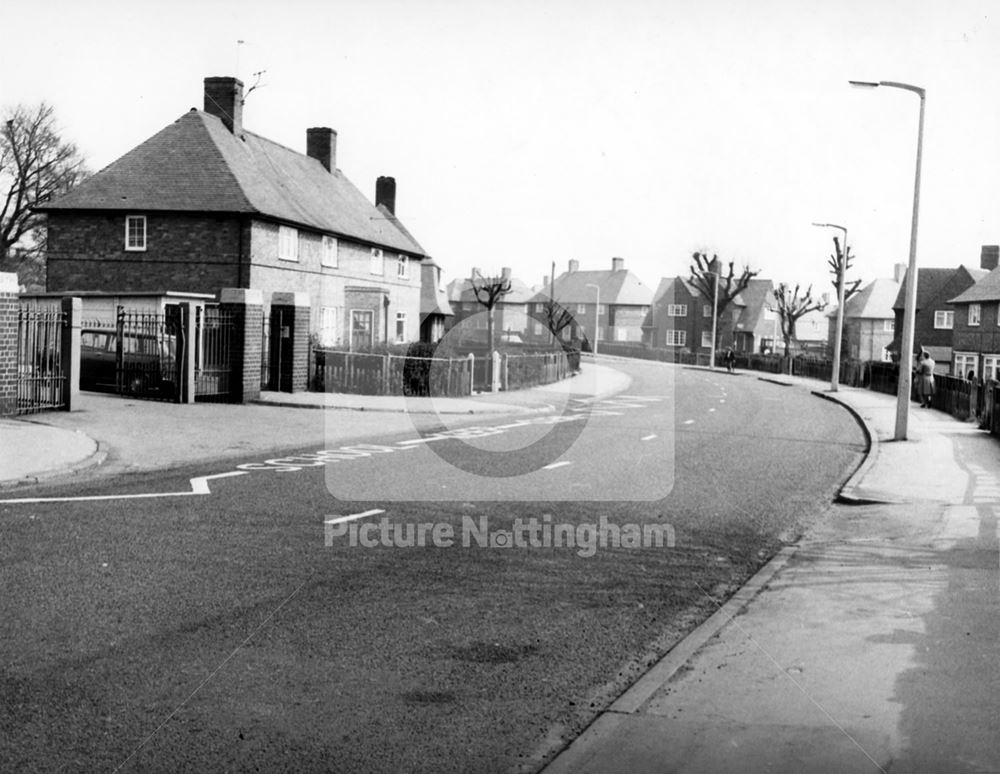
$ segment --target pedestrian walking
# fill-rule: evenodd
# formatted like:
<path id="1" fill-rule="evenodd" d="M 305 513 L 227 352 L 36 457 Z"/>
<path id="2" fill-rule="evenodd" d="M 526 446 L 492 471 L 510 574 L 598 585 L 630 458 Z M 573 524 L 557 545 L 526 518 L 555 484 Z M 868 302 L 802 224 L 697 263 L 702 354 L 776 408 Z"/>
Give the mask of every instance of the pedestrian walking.
<path id="1" fill-rule="evenodd" d="M 734 369 L 736 357 L 732 347 L 728 347 L 724 355 L 724 359 L 728 372 L 732 373 Z"/>
<path id="2" fill-rule="evenodd" d="M 934 376 L 935 361 L 933 360 L 928 352 L 924 350 L 920 354 L 916 369 L 917 387 L 917 393 L 922 407 L 926 408 L 930 408 L 935 389 Z"/>

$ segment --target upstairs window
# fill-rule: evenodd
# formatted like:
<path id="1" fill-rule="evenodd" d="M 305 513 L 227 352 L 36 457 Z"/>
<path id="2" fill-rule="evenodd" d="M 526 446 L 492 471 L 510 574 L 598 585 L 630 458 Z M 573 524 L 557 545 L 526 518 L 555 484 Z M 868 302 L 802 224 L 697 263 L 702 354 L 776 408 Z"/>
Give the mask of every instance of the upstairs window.
<path id="1" fill-rule="evenodd" d="M 408 256 L 401 254 L 398 256 L 397 267 L 397 277 L 401 279 L 406 279 L 409 275 L 409 261 Z"/>
<path id="2" fill-rule="evenodd" d="M 297 229 L 286 226 L 279 226 L 278 239 L 278 256 L 279 260 L 290 261 L 298 261 L 298 233 Z"/>
<path id="3" fill-rule="evenodd" d="M 708 318 L 712 317 L 712 305 L 703 305 L 703 317 Z"/>
<path id="4" fill-rule="evenodd" d="M 949 330 L 953 329 L 954 321 L 954 311 L 939 310 L 934 312 L 934 329 L 944 329 Z"/>
<path id="5" fill-rule="evenodd" d="M 126 217 L 125 226 L 125 251 L 146 251 L 146 217 L 130 215 Z"/>
<path id="6" fill-rule="evenodd" d="M 667 308 L 667 315 L 670 317 L 687 317 L 687 305 L 683 304 L 669 304 Z"/>
<path id="7" fill-rule="evenodd" d="M 886 332 L 894 332 L 895 328 L 894 327 L 894 320 L 886 319 L 883 322 L 883 330 Z"/>
<path id="8" fill-rule="evenodd" d="M 322 248 L 321 265 L 324 267 L 334 268 L 338 267 L 338 243 L 337 239 L 331 236 L 323 236 Z"/>
<path id="9" fill-rule="evenodd" d="M 378 275 L 380 276 L 384 274 L 384 261 L 383 250 L 376 248 L 371 248 L 370 265 L 370 273 L 373 275 Z"/>
<path id="10" fill-rule="evenodd" d="M 968 312 L 968 326 L 979 326 L 981 319 L 981 306 L 977 303 L 973 303 L 969 305 Z"/>

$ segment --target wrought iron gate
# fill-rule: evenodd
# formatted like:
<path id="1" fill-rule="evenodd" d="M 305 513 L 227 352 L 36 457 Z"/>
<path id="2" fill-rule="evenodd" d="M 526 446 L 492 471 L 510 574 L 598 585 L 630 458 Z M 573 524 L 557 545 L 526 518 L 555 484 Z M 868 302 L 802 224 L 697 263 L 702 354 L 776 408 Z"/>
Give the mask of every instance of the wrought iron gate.
<path id="1" fill-rule="evenodd" d="M 40 307 L 21 304 L 18 311 L 17 356 L 17 393 L 16 414 L 23 414 L 61 408 L 65 405 L 65 383 L 68 375 L 63 372 L 62 341 L 66 315 L 59 307 Z"/>

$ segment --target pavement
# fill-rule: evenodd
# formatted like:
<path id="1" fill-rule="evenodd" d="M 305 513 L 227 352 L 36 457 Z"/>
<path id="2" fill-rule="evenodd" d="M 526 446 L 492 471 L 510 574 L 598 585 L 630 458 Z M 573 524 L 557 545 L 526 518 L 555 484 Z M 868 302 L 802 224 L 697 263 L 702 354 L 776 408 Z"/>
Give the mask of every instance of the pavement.
<path id="1" fill-rule="evenodd" d="M 156 470 L 197 462 L 215 462 L 274 451 L 287 451 L 350 441 L 382 434 L 413 431 L 415 421 L 437 414 L 450 426 L 488 416 L 549 413 L 558 409 L 571 394 L 600 398 L 621 392 L 631 383 L 627 375 L 603 365 L 584 361 L 578 374 L 554 384 L 521 391 L 477 394 L 467 398 L 418 398 L 302 392 L 298 393 L 263 392 L 258 403 L 245 405 L 201 403 L 185 405 L 128 398 L 85 391 L 72 412 L 46 412 L 15 419 L 0 419 L 0 490 L 32 484 Z M 302 409 L 327 409 L 321 412 Z"/>
<path id="2" fill-rule="evenodd" d="M 1000 772 L 1000 643 L 998 533 L 1000 506 L 1000 443 L 971 423 L 911 403 L 906 441 L 894 441 L 896 397 L 842 386 L 835 394 L 819 381 L 784 377 L 762 378 L 842 403 L 860 421 L 872 440 L 869 456 L 844 486 L 839 502 L 815 517 L 801 540 L 787 546 L 747 584 L 622 695 L 544 769 L 544 774 L 823 772 Z"/>
<path id="3" fill-rule="evenodd" d="M 841 403 L 857 418 L 872 442 L 868 456 L 827 512 L 813 515 L 805 536 L 782 550 L 743 587 L 623 694 L 545 768 L 545 774 L 789 772 L 1000 772 L 1000 649 L 998 518 L 1000 514 L 1000 442 L 970 424 L 911 403 L 908 441 L 894 441 L 895 397 L 843 386 L 834 394 L 820 381 L 745 373 L 736 376 L 764 379 Z M 581 375 L 546 388 L 463 399 L 360 398 L 356 396 L 264 394 L 257 405 L 198 404 L 183 406 L 84 393 L 78 410 L 0 422 L 0 481 L 7 485 L 101 473 L 120 473 L 355 438 L 412 429 L 411 413 L 436 412 L 454 417 L 551 411 L 571 393 L 604 397 L 627 389 L 627 378 L 606 365 L 585 363 Z M 318 406 L 337 410 L 320 413 L 302 409 Z"/>

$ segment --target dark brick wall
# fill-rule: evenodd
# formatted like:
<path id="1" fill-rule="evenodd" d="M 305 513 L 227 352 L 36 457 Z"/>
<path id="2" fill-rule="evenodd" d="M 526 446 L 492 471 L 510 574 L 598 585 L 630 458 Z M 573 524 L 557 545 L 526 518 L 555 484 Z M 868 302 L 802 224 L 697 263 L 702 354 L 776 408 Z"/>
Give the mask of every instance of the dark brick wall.
<path id="1" fill-rule="evenodd" d="M 230 311 L 234 316 L 231 342 L 232 370 L 230 381 L 231 387 L 231 398 L 234 402 L 245 403 L 258 399 L 261 391 L 263 306 L 255 304 L 221 303 L 219 309 Z"/>
<path id="2" fill-rule="evenodd" d="M 15 414 L 17 399 L 17 340 L 19 297 L 17 293 L 0 291 L 0 416 L 8 416 Z"/>
<path id="3" fill-rule="evenodd" d="M 108 290 L 133 292 L 165 290 L 216 293 L 223 287 L 246 287 L 247 278 L 240 276 L 241 229 L 246 233 L 242 219 L 235 216 L 161 213 L 136 211 L 128 214 L 145 215 L 147 219 L 147 249 L 141 252 L 124 250 L 125 213 L 49 213 L 48 220 L 47 291 Z"/>
<path id="4" fill-rule="evenodd" d="M 980 303 L 981 313 L 980 325 L 971 327 L 968 323 L 968 314 L 969 304 L 956 305 L 953 335 L 953 350 L 961 352 L 971 352 L 983 354 L 1000 354 L 1000 326 L 998 326 L 998 301 L 988 301 Z"/>

